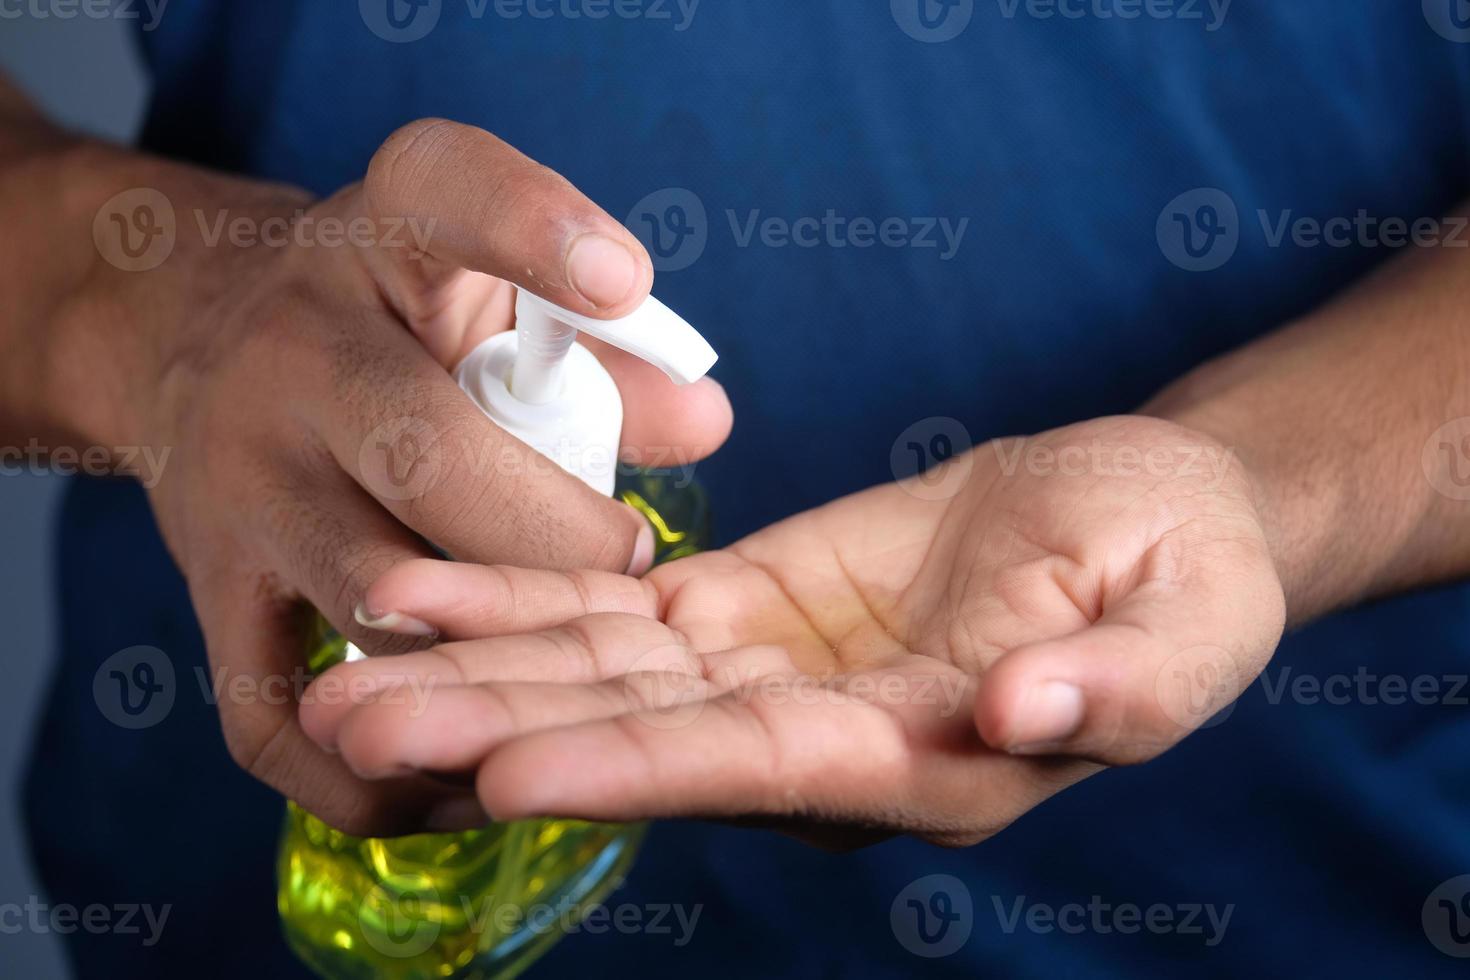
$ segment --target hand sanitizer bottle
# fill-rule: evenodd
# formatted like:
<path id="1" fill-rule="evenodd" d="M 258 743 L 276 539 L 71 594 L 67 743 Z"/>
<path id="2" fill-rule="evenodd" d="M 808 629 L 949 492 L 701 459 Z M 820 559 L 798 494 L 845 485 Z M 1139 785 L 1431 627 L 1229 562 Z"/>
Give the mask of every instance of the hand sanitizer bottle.
<path id="1" fill-rule="evenodd" d="M 413 980 L 510 977 L 520 972 L 612 890 L 630 865 L 644 827 L 550 819 L 498 824 L 467 833 L 418 835 L 396 839 L 359 839 L 333 829 L 295 804 L 289 802 L 277 865 L 279 910 L 288 942 L 299 957 L 326 980 Z M 656 560 L 666 561 L 702 550 L 709 541 L 708 510 L 702 490 L 653 471 L 616 479 L 623 407 L 616 384 L 589 350 L 575 342 L 579 330 L 654 363 L 677 383 L 693 383 L 712 367 L 717 355 L 692 327 L 653 297 L 626 318 L 604 322 L 576 314 L 522 290 L 516 302 L 516 330 L 496 335 L 471 352 L 456 371 L 459 384 L 495 422 L 605 495 L 616 493 L 646 516 L 655 530 Z M 314 672 L 362 654 L 321 619 L 308 665 Z"/>

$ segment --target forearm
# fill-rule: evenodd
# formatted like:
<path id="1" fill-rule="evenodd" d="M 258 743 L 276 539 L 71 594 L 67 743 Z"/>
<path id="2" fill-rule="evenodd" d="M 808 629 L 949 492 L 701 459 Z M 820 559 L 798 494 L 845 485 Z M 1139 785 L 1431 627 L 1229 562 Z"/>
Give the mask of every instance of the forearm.
<path id="1" fill-rule="evenodd" d="M 1212 435 L 1233 449 L 1252 474 L 1293 623 L 1353 602 L 1470 574 L 1470 502 L 1458 498 L 1459 465 L 1470 465 L 1460 441 L 1470 436 L 1470 422 L 1440 432 L 1450 422 L 1470 416 L 1470 251 L 1456 247 L 1416 248 L 1304 320 L 1198 369 L 1161 393 L 1144 409 Z"/>
<path id="2" fill-rule="evenodd" d="M 225 241 L 211 249 L 191 215 L 199 208 L 212 216 L 223 209 L 235 216 L 290 210 L 301 195 L 281 188 L 267 188 L 65 133 L 43 117 L 0 75 L 0 222 L 7 231 L 0 238 L 0 361 L 0 444 L 15 445 L 35 439 L 44 447 L 94 445 L 112 448 L 138 444 L 148 438 L 138 405 L 140 393 L 158 383 L 175 327 L 228 277 Z M 174 210 L 175 245 L 164 262 L 147 271 L 127 271 L 109 260 L 93 234 L 101 209 L 117 194 L 135 188 L 151 188 L 166 197 Z M 103 214 L 102 231 L 117 231 Z"/>

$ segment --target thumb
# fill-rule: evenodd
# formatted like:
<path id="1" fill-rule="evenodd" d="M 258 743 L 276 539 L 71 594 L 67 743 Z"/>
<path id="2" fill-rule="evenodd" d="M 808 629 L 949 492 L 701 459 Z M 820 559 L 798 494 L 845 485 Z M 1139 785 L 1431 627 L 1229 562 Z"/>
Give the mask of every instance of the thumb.
<path id="1" fill-rule="evenodd" d="M 567 308 L 592 316 L 617 317 L 632 311 L 649 293 L 653 280 L 653 265 L 640 241 L 560 175 L 534 161 L 487 131 L 441 119 L 422 119 L 398 129 L 373 156 L 363 185 L 366 205 L 373 218 L 409 223 L 430 258 L 452 269 L 466 269 L 510 281 Z M 422 281 L 422 269 L 405 271 L 411 281 Z"/>
<path id="2" fill-rule="evenodd" d="M 1180 594 L 1129 598 L 1095 624 L 1071 635 L 1023 646 L 1007 653 L 985 673 L 977 695 L 974 720 L 981 737 L 990 747 L 1021 755 L 1068 755 L 1116 766 L 1151 760 L 1195 730 L 1215 722 L 1263 668 L 1281 634 L 1281 607 L 1264 594 L 1262 606 L 1236 600 L 1234 615 L 1214 617 L 1199 596 Z"/>

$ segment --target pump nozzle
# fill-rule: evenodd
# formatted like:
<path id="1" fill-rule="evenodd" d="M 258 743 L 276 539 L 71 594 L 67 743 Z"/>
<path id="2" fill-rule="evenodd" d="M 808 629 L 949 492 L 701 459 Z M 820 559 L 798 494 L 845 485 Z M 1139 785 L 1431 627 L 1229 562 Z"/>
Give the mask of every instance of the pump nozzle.
<path id="1" fill-rule="evenodd" d="M 714 350 L 694 328 L 652 295 L 634 312 L 620 319 L 600 320 L 570 311 L 522 289 L 518 291 L 516 306 L 518 347 L 509 389 L 516 398 L 531 404 L 544 404 L 561 396 L 565 359 L 579 331 L 624 350 L 657 367 L 678 384 L 689 384 L 703 377 L 718 359 Z"/>
<path id="2" fill-rule="evenodd" d="M 517 329 L 492 336 L 467 356 L 456 372 L 461 386 L 500 426 L 607 496 L 614 491 L 623 413 L 620 394 L 616 384 L 589 350 L 574 343 L 578 330 L 622 349 L 658 367 L 676 383 L 689 384 L 706 375 L 718 355 L 694 328 L 652 296 L 628 317 L 605 321 L 582 316 L 521 289 L 516 302 Z"/>

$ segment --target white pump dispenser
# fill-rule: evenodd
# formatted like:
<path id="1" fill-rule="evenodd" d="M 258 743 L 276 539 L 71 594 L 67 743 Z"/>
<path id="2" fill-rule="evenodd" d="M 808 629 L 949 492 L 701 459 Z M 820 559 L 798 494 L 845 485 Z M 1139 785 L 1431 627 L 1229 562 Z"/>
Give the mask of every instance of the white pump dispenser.
<path id="1" fill-rule="evenodd" d="M 694 328 L 651 295 L 635 312 L 616 320 L 598 320 L 567 310 L 521 289 L 516 300 L 516 328 L 487 339 L 466 357 L 455 374 L 460 385 L 497 424 L 607 496 L 613 495 L 622 427 L 622 401 L 615 382 L 588 349 L 574 342 L 579 331 L 631 353 L 656 366 L 678 384 L 689 384 L 704 376 L 718 359 L 714 350 Z"/>

